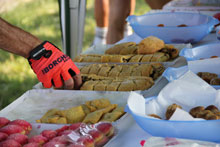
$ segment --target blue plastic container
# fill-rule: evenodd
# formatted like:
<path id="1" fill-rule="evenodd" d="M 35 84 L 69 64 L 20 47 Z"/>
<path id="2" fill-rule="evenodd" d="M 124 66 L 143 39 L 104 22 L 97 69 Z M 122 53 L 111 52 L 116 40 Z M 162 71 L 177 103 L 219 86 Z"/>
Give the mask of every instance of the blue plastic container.
<path id="1" fill-rule="evenodd" d="M 158 13 L 151 13 L 139 16 L 132 15 L 127 18 L 128 23 L 130 24 L 136 34 L 143 38 L 145 38 L 149 36 L 155 36 L 165 41 L 165 43 L 194 43 L 198 42 L 206 36 L 211 32 L 214 26 L 214 25 L 219 23 L 219 21 L 213 17 L 197 13 L 179 12 L 166 12 L 160 13 L 162 12 Z M 187 25 L 187 27 L 178 27 L 176 26 L 183 24 Z M 163 23 L 164 27 L 158 27 L 158 25 Z"/>
<path id="2" fill-rule="evenodd" d="M 138 125 L 144 130 L 148 133 L 154 136 L 165 137 L 171 137 L 180 138 L 191 139 L 207 141 L 216 142 L 220 142 L 220 120 L 210 120 L 190 121 L 174 121 L 162 120 L 150 118 L 146 118 L 136 114 L 132 112 L 129 108 L 129 106 L 127 106 L 126 111 L 131 114 Z M 146 98 L 146 103 L 152 99 L 157 97 Z"/>
<path id="3" fill-rule="evenodd" d="M 211 44 L 202 45 L 198 47 L 192 48 L 185 48 L 180 51 L 179 55 L 185 57 L 186 60 L 189 61 L 200 60 L 202 57 L 203 59 L 210 58 L 212 56 L 219 56 L 220 58 L 220 43 L 209 43 Z"/>
<path id="4" fill-rule="evenodd" d="M 175 68 L 171 67 L 168 67 L 163 73 L 163 77 L 164 77 L 170 82 L 174 80 L 176 80 L 186 73 L 188 70 L 189 72 L 188 66 L 183 66 L 181 67 Z M 216 89 L 220 89 L 220 85 L 210 85 Z"/>

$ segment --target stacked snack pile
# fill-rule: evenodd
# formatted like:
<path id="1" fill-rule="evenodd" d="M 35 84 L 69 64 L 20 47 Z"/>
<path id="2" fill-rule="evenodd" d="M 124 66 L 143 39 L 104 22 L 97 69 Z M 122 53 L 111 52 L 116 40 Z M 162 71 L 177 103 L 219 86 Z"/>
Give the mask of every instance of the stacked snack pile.
<path id="1" fill-rule="evenodd" d="M 163 62 L 172 60 L 178 57 L 179 53 L 178 49 L 177 49 L 172 45 L 165 44 L 164 41 L 158 38 L 153 36 L 149 36 L 141 41 L 138 45 L 134 42 L 128 42 L 115 45 L 112 47 L 106 50 L 104 55 L 94 54 L 82 54 L 78 56 L 74 59 L 74 62 L 87 62 L 106 63 L 128 63 L 149 62 Z"/>
<path id="2" fill-rule="evenodd" d="M 92 125 L 87 125 L 83 123 L 76 123 L 69 126 L 63 126 L 63 127 L 56 130 L 44 130 L 38 135 L 37 135 L 30 137 L 27 136 L 31 130 L 32 128 L 31 124 L 24 120 L 22 120 L 18 119 L 13 121 L 9 121 L 7 118 L 1 117 L 0 118 L 0 146 L 3 147 L 53 147 L 57 146 L 62 147 L 93 147 L 102 146 L 108 142 L 115 134 L 115 129 L 112 125 L 111 123 L 105 122 L 100 122 L 96 124 Z"/>
<path id="3" fill-rule="evenodd" d="M 198 106 L 194 107 L 191 109 L 190 109 L 189 113 L 192 117 L 197 118 L 201 118 L 207 120 L 215 120 L 220 119 L 220 113 L 219 109 L 215 106 L 214 105 L 210 105 L 206 107 L 202 106 Z M 182 109 L 181 105 L 173 104 L 169 106 L 168 107 L 166 111 L 165 116 L 166 120 L 169 120 L 176 110 L 177 108 Z M 148 116 L 154 117 L 160 119 L 161 119 L 161 117 L 155 114 L 148 114 Z"/>
<path id="4" fill-rule="evenodd" d="M 83 79 L 83 84 L 81 88 L 81 90 L 86 90 L 107 91 L 125 91 L 144 90 L 149 89 L 154 84 L 154 80 L 156 80 L 163 72 L 165 68 L 164 67 L 161 63 L 152 63 L 148 64 L 138 64 L 124 65 L 102 64 L 92 64 L 85 66 L 81 67 L 80 69 Z"/>
<path id="5" fill-rule="evenodd" d="M 41 123 L 47 123 L 66 124 L 71 124 L 80 122 L 94 124 L 100 121 L 107 121 L 111 122 L 115 121 L 121 117 L 125 112 L 123 107 L 120 107 L 116 104 L 111 104 L 111 103 L 108 99 L 102 98 L 101 99 L 97 99 L 89 101 L 86 101 L 85 104 L 84 104 L 66 109 L 65 110 L 53 109 L 48 110 L 42 118 L 38 120 L 36 120 L 36 122 Z"/>

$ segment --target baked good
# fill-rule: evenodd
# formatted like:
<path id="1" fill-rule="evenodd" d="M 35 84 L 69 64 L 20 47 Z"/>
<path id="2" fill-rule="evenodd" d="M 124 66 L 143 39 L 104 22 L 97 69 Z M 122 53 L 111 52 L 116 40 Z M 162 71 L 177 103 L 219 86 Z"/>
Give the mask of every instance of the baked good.
<path id="1" fill-rule="evenodd" d="M 129 63 L 134 63 L 141 62 L 143 55 L 135 55 L 132 57 L 131 58 L 129 61 Z"/>
<path id="2" fill-rule="evenodd" d="M 105 51 L 105 54 L 122 54 L 120 55 L 134 54 L 136 52 L 137 48 L 137 46 L 135 42 L 125 42 L 127 43 L 123 43 L 117 44 L 110 48 Z"/>
<path id="3" fill-rule="evenodd" d="M 158 52 L 162 52 L 170 55 L 168 56 L 172 59 L 174 59 L 179 56 L 179 50 L 174 47 L 174 46 L 169 44 L 165 44 L 164 48 L 163 48 Z"/>
<path id="4" fill-rule="evenodd" d="M 138 48 L 137 53 L 140 54 L 151 54 L 156 52 L 163 48 L 165 45 L 164 41 L 158 38 L 153 36 L 150 36 L 144 39 L 138 44 Z"/>
<path id="5" fill-rule="evenodd" d="M 188 112 L 194 117 L 196 117 L 198 113 L 204 110 L 205 108 L 202 106 L 198 106 L 193 108 Z"/>
<path id="6" fill-rule="evenodd" d="M 168 107 L 166 111 L 166 118 L 168 121 L 173 114 L 177 108 L 183 109 L 182 108 L 181 106 L 174 103 L 175 104 L 173 104 L 169 106 Z"/>
<path id="7" fill-rule="evenodd" d="M 210 84 L 211 79 L 219 77 L 218 76 L 218 75 L 214 73 L 204 72 L 199 72 L 196 74 L 208 83 Z"/>

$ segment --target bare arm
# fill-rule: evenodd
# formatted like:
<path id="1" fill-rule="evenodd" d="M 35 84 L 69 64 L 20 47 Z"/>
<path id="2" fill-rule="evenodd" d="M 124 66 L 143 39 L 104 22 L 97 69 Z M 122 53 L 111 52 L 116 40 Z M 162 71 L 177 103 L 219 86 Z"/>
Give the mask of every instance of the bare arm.
<path id="1" fill-rule="evenodd" d="M 29 56 L 30 51 L 37 46 L 42 43 L 42 41 L 36 37 L 29 33 L 17 27 L 10 24 L 4 20 L 0 17 L 0 48 L 9 52 L 28 58 Z"/>

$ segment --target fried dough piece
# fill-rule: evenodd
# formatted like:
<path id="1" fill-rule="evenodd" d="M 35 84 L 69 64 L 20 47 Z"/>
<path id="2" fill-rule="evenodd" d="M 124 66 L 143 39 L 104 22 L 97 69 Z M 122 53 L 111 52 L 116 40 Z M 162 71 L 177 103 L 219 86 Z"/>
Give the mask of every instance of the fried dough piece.
<path id="1" fill-rule="evenodd" d="M 165 45 L 164 41 L 158 38 L 153 36 L 150 36 L 146 38 L 141 41 L 138 46 L 138 51 L 137 49 L 138 54 L 151 54 L 156 52 L 163 48 Z"/>
<path id="2" fill-rule="evenodd" d="M 111 112 L 120 112 L 124 114 L 125 112 L 124 111 L 124 107 L 117 107 Z"/>
<path id="3" fill-rule="evenodd" d="M 174 103 L 174 104 L 168 106 L 166 113 L 166 118 L 168 121 L 173 114 L 177 108 L 183 109 L 182 108 L 181 106 Z"/>
<path id="4" fill-rule="evenodd" d="M 110 112 L 117 107 L 117 104 L 110 104 L 110 105 L 104 108 L 100 109 L 101 112 L 102 110 L 104 115 L 105 114 L 109 112 Z"/>
<path id="5" fill-rule="evenodd" d="M 136 86 L 135 83 L 131 80 L 125 80 L 123 81 L 122 81 L 118 89 L 118 91 L 133 91 L 134 90 Z"/>
<path id="6" fill-rule="evenodd" d="M 120 72 L 119 77 L 130 76 L 133 70 L 133 68 L 134 68 L 138 65 L 123 65 L 122 67 L 121 74 Z"/>
<path id="7" fill-rule="evenodd" d="M 188 113 L 194 117 L 196 117 L 198 113 L 204 110 L 205 108 L 202 106 L 198 106 L 193 108 L 189 111 L 190 112 Z"/>
<path id="8" fill-rule="evenodd" d="M 196 74 L 208 83 L 210 83 L 211 79 L 219 77 L 218 76 L 218 75 L 214 73 L 204 72 L 199 72 Z"/>
<path id="9" fill-rule="evenodd" d="M 95 85 L 99 82 L 97 81 L 93 81 L 92 80 L 84 82 L 80 89 L 81 90 L 93 90 Z"/>
<path id="10" fill-rule="evenodd" d="M 90 113 L 90 109 L 84 104 L 80 105 L 82 106 L 83 110 L 86 115 Z"/>
<path id="11" fill-rule="evenodd" d="M 99 110 L 95 111 L 91 113 L 90 113 L 87 115 L 86 116 L 82 122 L 85 123 L 87 123 L 94 124 L 98 122 L 102 116 L 104 112 Z"/>
<path id="12" fill-rule="evenodd" d="M 102 109 L 107 107 L 111 105 L 110 101 L 108 99 L 104 98 L 99 98 L 101 99 L 90 100 L 92 101 L 86 101 L 86 105 L 88 106 L 89 105 L 95 107 L 97 109 Z"/>
<path id="13" fill-rule="evenodd" d="M 112 84 L 111 82 L 108 86 L 107 84 L 106 91 L 118 91 L 118 87 L 120 86 L 121 82 L 117 81 L 112 81 Z"/>
<path id="14" fill-rule="evenodd" d="M 44 114 L 40 120 L 41 122 L 46 123 L 48 122 L 48 117 L 51 116 L 55 115 L 59 110 L 60 109 L 51 109 L 49 110 Z"/>
<path id="15" fill-rule="evenodd" d="M 141 61 L 143 57 L 143 55 L 135 55 L 132 57 L 131 58 L 129 61 L 129 63 L 134 63 L 141 62 Z"/>
<path id="16" fill-rule="evenodd" d="M 116 111 L 114 112 L 104 114 L 104 115 L 101 120 L 102 121 L 104 121 L 113 122 L 119 119 L 119 118 L 124 114 L 118 111 Z"/>
<path id="17" fill-rule="evenodd" d="M 59 117 L 59 118 L 56 123 L 57 124 L 67 124 L 67 119 L 64 117 Z"/>
<path id="18" fill-rule="evenodd" d="M 216 106 L 212 105 L 210 105 L 206 107 L 205 110 L 209 110 L 214 113 L 218 113 L 219 111 L 219 110 Z"/>
<path id="19" fill-rule="evenodd" d="M 82 106 L 75 106 L 77 107 L 73 107 L 68 109 L 64 112 L 64 117 L 66 117 L 67 121 L 67 122 L 72 124 L 73 123 L 82 122 L 82 121 L 86 115 L 83 110 Z"/>
<path id="20" fill-rule="evenodd" d="M 134 42 L 125 42 L 127 43 L 122 43 L 115 45 L 114 46 L 110 48 L 105 51 L 105 54 L 121 54 L 119 53 L 123 50 L 121 49 L 132 47 L 136 47 L 136 43 Z M 123 52 L 125 52 L 124 50 Z"/>
<path id="21" fill-rule="evenodd" d="M 161 52 L 169 54 L 169 55 L 171 59 L 176 59 L 174 58 L 178 57 L 179 53 L 179 50 L 174 47 L 174 46 L 169 44 L 165 44 L 165 47 L 160 50 L 159 52 Z"/>
<path id="22" fill-rule="evenodd" d="M 143 55 L 142 60 L 141 58 L 141 62 L 151 62 L 151 60 L 153 56 L 153 54 L 149 54 L 147 55 Z"/>
<path id="23" fill-rule="evenodd" d="M 220 85 L 220 78 L 212 78 L 210 82 L 211 85 Z"/>
<path id="24" fill-rule="evenodd" d="M 127 47 L 122 48 L 122 49 L 119 54 L 122 55 L 136 54 L 137 54 L 137 45 L 135 44 L 133 45 L 131 45 Z"/>
<path id="25" fill-rule="evenodd" d="M 149 114 L 147 115 L 155 118 L 162 119 L 161 117 L 155 114 Z"/>
<path id="26" fill-rule="evenodd" d="M 72 60 L 75 62 L 82 62 L 83 58 L 83 56 L 79 55 L 77 56 Z"/>
<path id="27" fill-rule="evenodd" d="M 92 66 L 84 66 L 80 68 L 80 72 L 83 74 L 89 74 L 91 67 Z"/>
<path id="28" fill-rule="evenodd" d="M 114 65 L 114 66 L 110 71 L 108 75 L 110 77 L 118 77 L 122 69 L 122 66 L 120 65 Z"/>
<path id="29" fill-rule="evenodd" d="M 151 59 L 150 63 L 151 62 L 164 62 L 169 60 L 169 55 L 165 53 L 159 52 L 155 53 L 154 53 L 152 58 Z"/>
<path id="30" fill-rule="evenodd" d="M 93 74 L 98 75 L 99 72 L 102 66 L 101 64 L 91 64 L 93 65 L 89 65 L 91 66 L 90 69 L 89 74 Z"/>
<path id="31" fill-rule="evenodd" d="M 135 89 L 133 90 L 144 90 L 148 89 L 153 86 L 154 82 L 152 78 L 148 77 L 145 79 L 135 79 L 134 81 L 135 85 Z"/>
<path id="32" fill-rule="evenodd" d="M 161 74 L 162 76 L 163 71 L 164 73 L 165 67 L 164 68 L 163 64 L 159 63 L 152 63 L 151 65 L 153 68 L 153 73 L 152 77 L 155 81 Z"/>
<path id="33" fill-rule="evenodd" d="M 47 118 L 47 122 L 45 123 L 53 123 L 53 124 L 57 123 L 57 120 L 61 117 L 58 115 L 52 115 L 54 116 L 50 116 Z"/>
<path id="34" fill-rule="evenodd" d="M 102 66 L 99 72 L 98 73 L 99 76 L 107 77 L 110 70 L 111 70 L 111 66 Z"/>
<path id="35" fill-rule="evenodd" d="M 113 81 L 111 80 L 103 80 L 101 81 L 100 81 L 94 86 L 94 90 L 99 91 L 105 91 L 108 84 L 109 84 Z"/>

